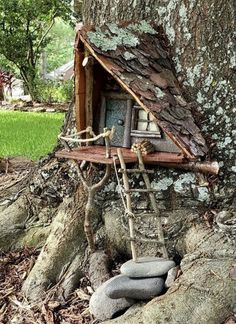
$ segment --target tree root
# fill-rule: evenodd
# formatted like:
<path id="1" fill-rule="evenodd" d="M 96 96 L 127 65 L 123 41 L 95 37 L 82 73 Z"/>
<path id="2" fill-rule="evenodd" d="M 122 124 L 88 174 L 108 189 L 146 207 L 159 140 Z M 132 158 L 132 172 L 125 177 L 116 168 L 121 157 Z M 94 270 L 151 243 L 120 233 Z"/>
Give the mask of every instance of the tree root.
<path id="1" fill-rule="evenodd" d="M 235 301 L 236 291 L 235 279 L 232 274 L 232 268 L 235 263 L 236 252 L 233 246 L 229 246 L 228 242 L 221 238 L 219 240 L 219 234 L 215 233 L 209 236 L 209 230 L 201 226 L 191 227 L 182 240 L 180 246 L 185 246 L 181 252 L 186 254 L 181 264 L 182 275 L 176 280 L 174 285 L 163 295 L 154 299 L 145 305 L 145 307 L 140 307 L 106 323 L 117 324 L 124 324 L 147 323 L 151 324 L 162 323 L 189 323 L 193 324 L 202 323 L 214 324 L 223 322 L 228 317 L 235 311 L 236 303 Z M 213 246 L 216 252 L 220 249 L 224 249 L 228 251 L 228 256 L 223 258 L 217 258 L 217 253 L 213 254 L 212 250 L 208 253 L 208 246 Z M 189 257 L 192 253 L 196 253 L 195 247 L 198 246 L 198 257 L 191 261 Z M 203 239 L 208 236 L 208 240 Z"/>
<path id="2" fill-rule="evenodd" d="M 83 222 L 85 206 L 85 201 L 86 195 L 80 191 L 80 198 L 78 202 L 71 199 L 69 199 L 63 203 L 51 226 L 52 226 L 51 232 L 34 266 L 23 285 L 23 291 L 27 299 L 31 301 L 35 301 L 44 298 L 46 291 L 57 283 L 57 294 L 66 299 L 78 284 L 81 274 L 82 269 L 84 269 L 86 261 L 86 240 L 83 229 Z"/>

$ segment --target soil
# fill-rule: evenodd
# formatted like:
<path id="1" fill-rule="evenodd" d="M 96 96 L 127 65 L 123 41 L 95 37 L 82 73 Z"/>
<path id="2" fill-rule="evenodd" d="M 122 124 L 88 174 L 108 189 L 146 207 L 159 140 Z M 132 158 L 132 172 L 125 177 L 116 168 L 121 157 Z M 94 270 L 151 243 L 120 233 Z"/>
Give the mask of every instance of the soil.
<path id="1" fill-rule="evenodd" d="M 34 264 L 39 252 L 34 249 L 24 248 L 26 249 L 20 251 L 7 253 L 1 253 L 0 258 L 0 323 L 3 324 L 13 323 L 22 324 L 36 323 L 49 324 L 85 324 L 87 323 L 94 324 L 98 323 L 89 312 L 88 304 L 92 290 L 89 281 L 86 277 L 82 278 L 80 282 L 80 288 L 74 291 L 68 300 L 57 300 L 54 296 L 55 286 L 53 289 L 49 290 L 44 300 L 41 304 L 33 305 L 29 305 L 21 292 L 22 283 L 27 276 Z"/>
<path id="2" fill-rule="evenodd" d="M 17 103 L 11 104 L 7 103 L 3 105 L 0 105 L 0 110 L 12 111 L 31 112 L 47 112 L 51 113 L 58 112 L 67 112 L 68 110 L 68 103 L 35 103 L 31 101 L 28 102 L 19 100 Z"/>

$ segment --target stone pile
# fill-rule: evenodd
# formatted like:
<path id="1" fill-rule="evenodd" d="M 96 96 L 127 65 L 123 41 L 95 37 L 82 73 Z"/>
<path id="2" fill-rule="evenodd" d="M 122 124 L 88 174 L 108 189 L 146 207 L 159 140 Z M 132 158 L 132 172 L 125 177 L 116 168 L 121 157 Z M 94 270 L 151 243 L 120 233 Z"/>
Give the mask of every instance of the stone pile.
<path id="1" fill-rule="evenodd" d="M 121 274 L 110 279 L 101 285 L 92 296 L 90 300 L 90 311 L 98 320 L 108 320 L 121 311 L 126 309 L 135 303 L 141 300 L 149 300 L 156 296 L 160 295 L 166 286 L 168 289 L 176 278 L 177 269 L 174 261 L 161 258 L 144 257 L 139 259 L 137 263 L 132 260 L 128 261 L 121 266 Z M 166 284 L 164 279 L 166 276 Z"/>

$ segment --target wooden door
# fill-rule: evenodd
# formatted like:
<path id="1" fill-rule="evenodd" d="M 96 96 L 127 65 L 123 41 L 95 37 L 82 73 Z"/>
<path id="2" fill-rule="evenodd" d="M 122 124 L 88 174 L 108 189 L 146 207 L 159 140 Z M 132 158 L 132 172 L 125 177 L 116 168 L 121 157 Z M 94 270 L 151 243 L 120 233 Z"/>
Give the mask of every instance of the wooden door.
<path id="1" fill-rule="evenodd" d="M 114 136 L 111 142 L 111 145 L 114 146 L 122 147 L 124 143 L 124 136 L 126 123 L 127 105 L 127 100 L 115 99 L 110 98 L 106 98 L 106 104 L 105 123 L 105 127 L 112 128 L 113 126 L 115 127 L 115 131 Z"/>

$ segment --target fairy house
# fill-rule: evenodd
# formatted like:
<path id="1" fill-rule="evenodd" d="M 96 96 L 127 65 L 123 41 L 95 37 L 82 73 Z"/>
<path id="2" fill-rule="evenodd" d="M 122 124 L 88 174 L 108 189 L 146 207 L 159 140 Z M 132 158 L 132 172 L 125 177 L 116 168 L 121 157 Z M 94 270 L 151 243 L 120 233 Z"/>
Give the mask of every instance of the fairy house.
<path id="1" fill-rule="evenodd" d="M 80 161 L 86 161 L 106 165 L 104 177 L 93 185 L 87 182 L 79 163 L 76 163 L 80 179 L 88 193 L 88 202 L 86 206 L 84 228 L 91 252 L 95 250 L 95 244 L 93 232 L 90 220 L 92 216 L 92 205 L 94 201 L 94 193 L 101 189 L 109 178 L 112 165 L 113 164 L 124 206 L 124 213 L 129 219 L 130 240 L 133 262 L 137 261 L 135 230 L 133 220 L 144 215 L 137 212 L 130 201 L 133 193 L 148 195 L 150 204 L 150 210 L 144 214 L 155 218 L 161 250 L 164 257 L 168 256 L 165 245 L 162 227 L 154 194 L 156 190 L 152 188 L 148 174 L 155 171 L 145 169 L 145 164 L 155 164 L 217 174 L 219 169 L 218 164 L 214 162 L 202 162 L 208 150 L 204 138 L 194 120 L 190 107 L 183 96 L 183 91 L 175 75 L 175 71 L 171 60 L 167 42 L 161 28 L 144 22 L 119 25 L 109 23 L 100 28 L 84 26 L 78 31 L 75 46 L 75 114 L 78 133 L 66 136 L 61 134 L 60 139 L 66 148 L 57 152 L 55 156 Z M 130 187 L 128 174 L 142 174 L 144 187 L 138 183 L 142 188 Z M 134 148 L 144 143 L 146 148 L 151 146 L 152 150 L 143 155 L 140 146 L 135 153 Z M 126 168 L 126 163 L 138 162 L 136 168 Z M 80 143 L 79 147 L 70 147 L 69 142 Z M 123 181 L 122 185 L 119 177 L 121 172 Z"/>
<path id="2" fill-rule="evenodd" d="M 130 151 L 132 144 L 147 139 L 153 146 L 155 151 L 145 157 L 145 162 L 149 163 L 164 162 L 179 162 L 203 159 L 207 151 L 206 143 L 198 127 L 195 122 L 189 105 L 183 96 L 182 88 L 175 75 L 174 67 L 171 60 L 168 46 L 165 36 L 160 28 L 142 21 L 143 22 L 119 25 L 109 23 L 100 28 L 84 26 L 78 30 L 75 46 L 75 101 L 76 123 L 79 132 L 90 125 L 96 134 L 101 133 L 104 128 L 115 128 L 115 132 L 111 141 L 112 153 L 118 147 L 123 148 L 124 157 L 128 162 L 135 161 L 135 154 Z M 103 163 L 110 163 L 103 159 L 104 147 L 104 141 L 100 140 L 95 144 L 68 152 L 64 150 L 58 153 L 57 156 Z"/>

